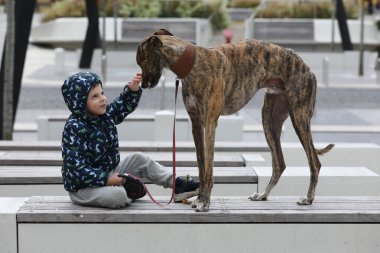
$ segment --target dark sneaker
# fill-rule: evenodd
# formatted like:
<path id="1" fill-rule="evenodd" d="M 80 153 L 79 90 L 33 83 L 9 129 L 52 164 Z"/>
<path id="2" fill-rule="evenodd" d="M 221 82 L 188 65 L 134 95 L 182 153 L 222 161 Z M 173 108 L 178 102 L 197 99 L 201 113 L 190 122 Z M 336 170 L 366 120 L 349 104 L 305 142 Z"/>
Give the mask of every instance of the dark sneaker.
<path id="1" fill-rule="evenodd" d="M 174 199 L 175 202 L 180 202 L 183 200 L 188 199 L 194 196 L 197 196 L 199 192 L 199 182 L 188 176 L 185 178 L 176 177 L 176 185 Z"/>

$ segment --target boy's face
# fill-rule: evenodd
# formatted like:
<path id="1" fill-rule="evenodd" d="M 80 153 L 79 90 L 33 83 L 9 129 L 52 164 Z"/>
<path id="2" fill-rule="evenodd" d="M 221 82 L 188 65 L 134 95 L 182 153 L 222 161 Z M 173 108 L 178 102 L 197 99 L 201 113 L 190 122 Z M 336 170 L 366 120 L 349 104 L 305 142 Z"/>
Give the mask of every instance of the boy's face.
<path id="1" fill-rule="evenodd" d="M 102 115 L 106 113 L 107 99 L 107 97 L 105 96 L 102 88 L 101 85 L 95 85 L 89 92 L 87 99 L 87 104 L 86 106 L 88 114 L 92 116 L 98 116 Z"/>

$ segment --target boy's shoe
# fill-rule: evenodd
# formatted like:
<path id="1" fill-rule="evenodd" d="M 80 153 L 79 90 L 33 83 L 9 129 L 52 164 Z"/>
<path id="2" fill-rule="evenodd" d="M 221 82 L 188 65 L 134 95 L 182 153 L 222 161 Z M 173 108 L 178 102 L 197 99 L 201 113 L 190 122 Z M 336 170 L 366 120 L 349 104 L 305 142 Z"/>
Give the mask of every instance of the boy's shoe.
<path id="1" fill-rule="evenodd" d="M 180 202 L 183 200 L 188 199 L 194 196 L 197 196 L 199 192 L 199 182 L 188 176 L 185 178 L 176 177 L 176 185 L 174 198 L 174 202 Z"/>

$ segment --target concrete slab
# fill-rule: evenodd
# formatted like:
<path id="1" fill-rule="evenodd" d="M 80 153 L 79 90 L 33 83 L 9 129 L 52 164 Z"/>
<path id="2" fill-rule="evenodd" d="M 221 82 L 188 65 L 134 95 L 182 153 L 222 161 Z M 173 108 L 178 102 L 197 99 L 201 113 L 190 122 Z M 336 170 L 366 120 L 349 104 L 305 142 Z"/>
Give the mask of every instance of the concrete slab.
<path id="1" fill-rule="evenodd" d="M 322 167 L 319 176 L 319 180 L 316 192 L 316 196 L 380 196 L 380 176 L 366 167 Z M 309 187 L 310 177 L 309 167 L 287 167 L 281 177 L 278 183 L 272 191 L 271 195 L 290 196 L 305 196 Z M 263 192 L 265 189 L 272 175 L 272 167 L 253 167 L 258 176 L 258 186 L 259 192 Z"/>
<path id="2" fill-rule="evenodd" d="M 0 197 L 0 237 L 1 253 L 18 253 L 17 240 L 17 231 L 16 214 L 19 209 L 23 205 L 27 198 L 24 197 L 20 198 L 8 198 Z"/>

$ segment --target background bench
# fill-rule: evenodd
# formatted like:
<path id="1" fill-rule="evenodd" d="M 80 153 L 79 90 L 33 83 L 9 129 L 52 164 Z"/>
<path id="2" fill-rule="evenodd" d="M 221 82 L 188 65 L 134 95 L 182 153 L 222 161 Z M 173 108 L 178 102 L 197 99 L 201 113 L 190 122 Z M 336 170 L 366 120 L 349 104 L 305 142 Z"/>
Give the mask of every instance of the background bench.
<path id="1" fill-rule="evenodd" d="M 60 151 L 9 151 L 0 151 L 0 165 L 26 165 L 33 166 L 31 165 L 40 166 L 62 166 L 62 155 Z M 243 160 L 240 154 L 231 154 L 223 152 L 219 152 L 214 154 L 214 167 L 237 167 L 244 166 Z M 179 167 L 193 167 L 197 166 L 196 155 L 194 152 L 176 152 L 176 165 Z M 164 166 L 172 166 L 172 152 L 145 152 L 150 158 Z M 123 160 L 126 156 L 131 154 L 131 152 L 120 152 L 121 160 Z M 262 158 L 258 155 L 258 159 Z"/>
<path id="2" fill-rule="evenodd" d="M 274 19 L 250 18 L 245 20 L 245 38 L 262 40 L 268 42 L 295 49 L 298 51 L 310 51 L 331 49 L 332 40 L 337 46 L 341 41 L 338 23 L 339 22 L 335 21 L 334 28 L 334 41 L 332 38 L 332 23 L 331 19 Z M 374 22 L 370 20 L 364 20 L 364 43 L 365 49 L 375 51 L 377 44 L 378 46 L 377 29 Z M 354 48 L 358 48 L 360 43 L 360 20 L 348 20 L 347 23 L 351 38 Z"/>
<path id="3" fill-rule="evenodd" d="M 297 206 L 297 197 L 277 197 L 265 202 L 254 202 L 238 197 L 213 197 L 209 213 L 197 213 L 187 205 L 173 204 L 166 208 L 157 207 L 149 199 L 137 201 L 127 208 L 116 210 L 80 207 L 72 204 L 67 197 L 34 197 L 27 200 L 17 213 L 18 241 L 19 253 L 28 252 L 58 252 L 76 252 L 80 247 L 85 252 L 124 251 L 127 245 L 130 252 L 179 252 L 210 252 L 280 252 L 304 253 L 306 248 L 308 252 L 379 252 L 378 236 L 380 229 L 380 197 L 317 197 L 312 206 Z M 158 199 L 167 202 L 167 197 Z M 97 237 L 97 243 L 93 242 Z M 193 243 L 189 243 L 189 237 Z"/>
<path id="4" fill-rule="evenodd" d="M 0 197 L 26 197 L 36 195 L 46 196 L 67 195 L 62 182 L 61 167 L 57 166 L 0 166 Z M 253 168 L 243 167 L 214 167 L 214 183 L 213 194 L 220 195 L 230 194 L 236 196 L 249 196 L 252 192 L 257 191 L 257 186 L 258 178 Z M 149 181 L 145 180 L 149 191 L 154 195 L 162 195 L 170 196 L 171 189 L 164 189 L 163 187 L 154 185 Z M 177 176 L 184 176 L 190 174 L 191 177 L 198 178 L 198 168 L 192 167 L 179 167 L 176 171 Z M 168 170 L 173 171 L 170 166 Z"/>
<path id="5" fill-rule="evenodd" d="M 122 124 L 117 125 L 119 140 L 138 141 L 166 141 L 172 139 L 172 131 L 170 126 L 173 126 L 174 113 L 170 111 L 160 111 L 151 116 L 131 115 L 125 119 Z M 50 116 L 45 116 L 43 115 L 38 117 L 37 122 L 37 134 L 38 140 L 61 140 L 64 126 L 68 116 L 64 115 Z M 232 116 L 222 116 L 221 115 L 216 133 L 216 141 L 243 141 L 243 117 L 234 115 Z M 186 116 L 178 116 L 176 119 L 176 140 L 181 141 L 192 141 L 191 120 Z"/>
<path id="6" fill-rule="evenodd" d="M 117 42 L 119 46 L 135 48 L 137 44 L 147 37 L 152 35 L 158 29 L 164 27 L 173 32 L 176 32 L 175 35 L 195 44 L 203 46 L 206 46 L 212 36 L 212 28 L 209 19 L 191 18 L 117 18 L 115 23 L 114 18 L 106 18 L 106 29 L 105 40 L 109 43 Z M 30 38 L 30 42 L 39 45 L 48 45 L 52 47 L 62 47 L 68 49 L 78 49 L 83 41 L 83 36 L 86 32 L 87 24 L 87 18 L 74 17 L 76 18 L 65 17 L 67 18 L 58 18 L 49 22 L 40 24 L 32 28 Z M 99 26 L 100 32 L 102 35 L 102 20 L 99 20 Z"/>

